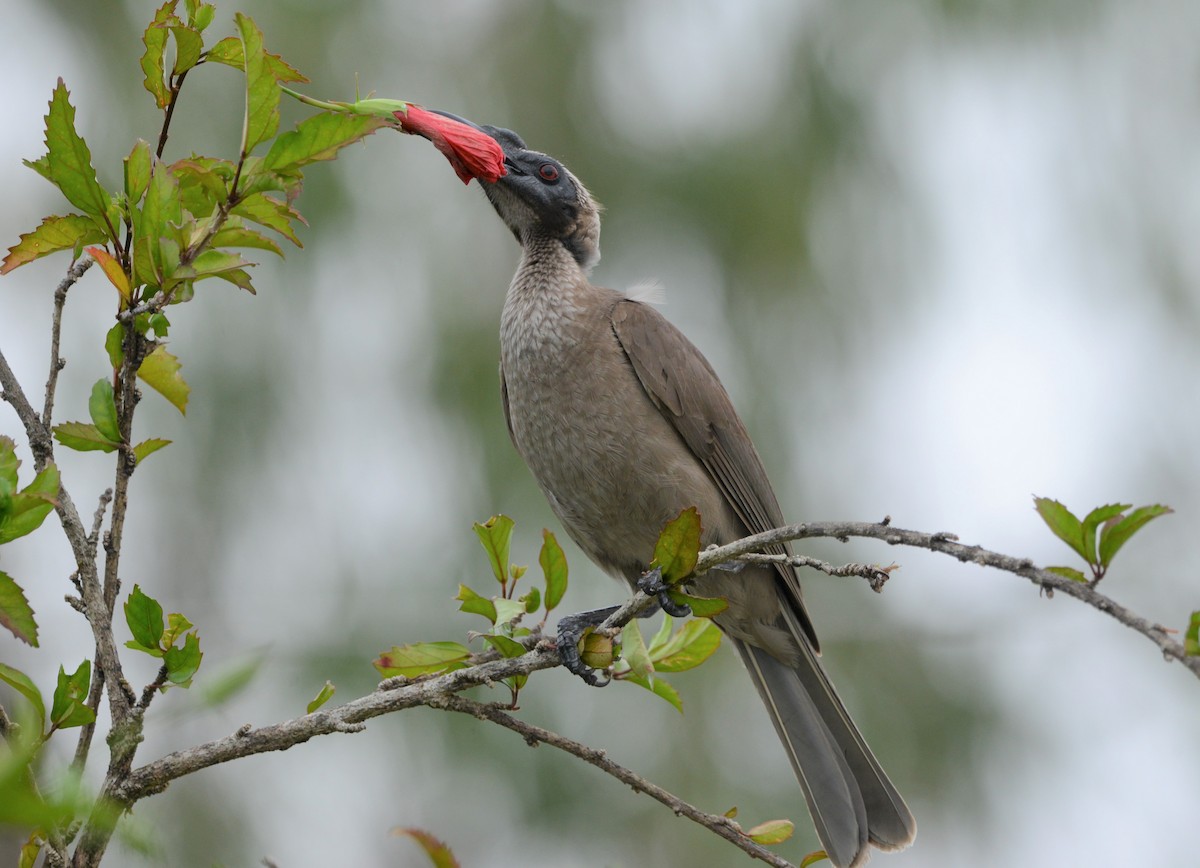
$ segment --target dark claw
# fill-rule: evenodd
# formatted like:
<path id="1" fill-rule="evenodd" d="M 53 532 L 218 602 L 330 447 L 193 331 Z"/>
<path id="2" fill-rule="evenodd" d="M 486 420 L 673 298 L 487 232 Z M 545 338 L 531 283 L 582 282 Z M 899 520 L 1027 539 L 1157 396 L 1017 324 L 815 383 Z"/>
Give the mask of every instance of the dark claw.
<path id="1" fill-rule="evenodd" d="M 678 618 L 683 618 L 691 615 L 691 609 L 687 604 L 674 602 L 669 595 L 670 587 L 663 582 L 661 568 L 657 567 L 642 574 L 637 583 L 637 588 L 647 595 L 656 597 L 659 606 L 665 614 Z"/>
<path id="2" fill-rule="evenodd" d="M 565 668 L 591 686 L 602 687 L 610 683 L 611 678 L 606 675 L 603 679 L 596 674 L 599 670 L 593 669 L 583 662 L 578 651 L 578 644 L 586 629 L 603 623 L 618 607 L 614 606 L 580 613 L 561 618 L 557 626 L 557 645 L 559 654 Z"/>

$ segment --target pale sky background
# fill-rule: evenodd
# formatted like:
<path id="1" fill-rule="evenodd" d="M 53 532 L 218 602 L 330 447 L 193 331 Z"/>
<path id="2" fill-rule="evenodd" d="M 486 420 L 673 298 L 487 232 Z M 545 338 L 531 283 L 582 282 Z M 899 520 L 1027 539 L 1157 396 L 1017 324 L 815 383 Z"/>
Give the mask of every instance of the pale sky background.
<path id="1" fill-rule="evenodd" d="M 1048 564 L 1073 562 L 1032 511 L 1031 495 L 1052 495 L 1080 513 L 1113 500 L 1174 506 L 1124 549 L 1101 589 L 1149 619 L 1182 629 L 1200 597 L 1190 564 L 1197 513 L 1200 347 L 1200 6 L 1190 2 L 750 2 L 447 2 L 436 4 L 221 2 L 212 38 L 229 34 L 235 10 L 255 17 L 270 48 L 308 73 L 313 96 L 349 99 L 355 86 L 508 127 L 569 164 L 607 208 L 597 282 L 621 287 L 656 278 L 667 288 L 666 314 L 706 352 L 744 414 L 791 520 L 893 520 Z M 136 474 L 122 574 L 198 624 L 206 656 L 198 684 L 248 653 L 268 654 L 253 688 L 215 711 L 180 690 L 155 700 L 138 763 L 180 747 L 299 714 L 327 677 L 345 701 L 374 687 L 373 657 L 395 642 L 461 638 L 476 625 L 451 602 L 459 581 L 489 591 L 487 567 L 469 525 L 501 510 L 517 519 L 514 559 L 535 564 L 541 527 L 558 527 L 505 435 L 495 376 L 498 314 L 518 249 L 486 203 L 423 141 L 384 134 L 307 173 L 304 248 L 256 268 L 257 298 L 205 283 L 192 303 L 172 309 L 172 346 L 194 391 L 186 420 L 151 393 L 139 407 L 138 433 L 176 441 Z M 919 821 L 917 845 L 877 866 L 1192 864 L 1195 860 L 1200 684 L 1135 633 L 1061 595 L 1049 602 L 1024 580 L 924 553 L 860 542 L 801 546 L 824 558 L 901 564 L 882 596 L 846 579 L 803 577 L 831 675 Z M 161 847 L 151 859 L 114 847 L 112 865 L 423 865 L 414 844 L 387 836 L 393 826 L 421 826 L 450 843 L 465 866 L 742 864 L 739 852 L 577 762 L 485 725 L 422 709 L 369 723 L 366 734 L 333 737 L 193 775 L 135 810 Z M 780 852 L 796 861 L 818 845 L 784 754 L 734 657 L 723 650 L 706 668 L 677 677 L 687 715 L 626 684 L 595 692 L 558 671 L 537 676 L 522 695 L 523 717 L 589 743 L 709 811 L 737 805 L 746 824 L 787 815 L 799 832 Z M 69 205 L 19 160 L 43 153 L 41 119 L 57 76 L 65 78 L 102 181 L 112 188 L 135 137 L 154 139 L 159 122 L 136 62 L 153 4 L 15 1 L 6 7 L 6 123 L 0 135 L 0 247 Z M 54 517 L 37 534 L 0 550 L 0 566 L 26 586 L 43 634 L 38 651 L 0 635 L 0 656 L 51 691 L 56 669 L 93 653 L 81 618 L 61 602 L 72 567 Z M 51 295 L 68 262 L 55 256 L 0 279 L 0 345 L 31 394 L 43 389 Z M 58 421 L 84 418 L 89 386 L 102 375 L 112 292 L 92 273 L 70 294 Z M 241 124 L 237 73 L 203 66 L 189 77 L 167 156 L 234 153 Z M 66 484 L 84 512 L 111 478 L 110 459 L 58 450 Z M 569 611 L 616 603 L 624 594 L 570 546 Z M 152 679 L 151 661 L 129 661 L 134 682 Z M 0 433 L 20 434 L 16 415 L 2 406 Z M 74 742 L 57 738 L 48 765 L 63 762 Z"/>

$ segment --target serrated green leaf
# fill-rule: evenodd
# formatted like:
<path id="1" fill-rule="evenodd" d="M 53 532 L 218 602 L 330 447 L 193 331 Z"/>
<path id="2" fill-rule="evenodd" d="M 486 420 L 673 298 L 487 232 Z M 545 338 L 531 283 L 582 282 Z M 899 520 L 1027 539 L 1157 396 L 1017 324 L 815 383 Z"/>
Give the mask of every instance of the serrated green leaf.
<path id="1" fill-rule="evenodd" d="M 180 613 L 172 613 L 167 616 L 167 625 L 160 640 L 162 647 L 172 647 L 181 636 L 194 626 L 185 616 Z"/>
<path id="2" fill-rule="evenodd" d="M 1088 578 L 1079 570 L 1074 568 L 1063 566 L 1051 566 L 1045 568 L 1046 571 L 1070 580 L 1084 583 L 1088 582 Z"/>
<path id="3" fill-rule="evenodd" d="M 165 346 L 159 344 L 143 361 L 137 372 L 138 377 L 149 386 L 157 391 L 182 413 L 186 414 L 190 388 L 179 373 L 181 365 L 178 359 L 166 350 Z"/>
<path id="4" fill-rule="evenodd" d="M 196 698 L 201 705 L 208 708 L 218 707 L 244 691 L 252 682 L 261 670 L 266 658 L 266 651 L 261 649 L 221 665 L 218 669 L 207 674 L 196 694 Z"/>
<path id="5" fill-rule="evenodd" d="M 443 842 L 427 831 L 417 828 L 399 828 L 391 830 L 393 835 L 406 835 L 418 843 L 430 860 L 433 868 L 460 868 L 460 864 L 449 847 Z"/>
<path id="6" fill-rule="evenodd" d="M 52 701 L 51 720 L 52 725 L 60 729 L 70 728 L 95 722 L 95 712 L 85 704 L 91 683 L 91 662 L 85 659 L 73 674 L 68 675 L 60 665 L 56 689 Z"/>
<path id="7" fill-rule="evenodd" d="M 149 314 L 148 323 L 149 328 L 153 330 L 157 339 L 161 340 L 167 337 L 169 331 L 170 323 L 167 317 L 160 312 Z"/>
<path id="8" fill-rule="evenodd" d="M 175 39 L 176 55 L 172 71 L 175 76 L 193 68 L 199 60 L 203 49 L 203 38 L 199 31 L 184 25 L 170 27 L 171 32 Z"/>
<path id="9" fill-rule="evenodd" d="M 138 464 L 145 460 L 148 456 L 171 444 L 172 441 L 159 438 L 150 438 L 136 445 L 133 450 L 135 458 Z"/>
<path id="10" fill-rule="evenodd" d="M 64 250 L 72 250 L 82 245 L 99 243 L 107 240 L 107 234 L 98 227 L 91 216 L 71 214 L 69 215 L 44 217 L 41 223 L 33 232 L 20 235 L 18 243 L 8 249 L 8 253 L 0 265 L 0 276 L 22 265 L 49 254 Z"/>
<path id="11" fill-rule="evenodd" d="M 1110 522 L 1100 529 L 1099 557 L 1101 566 L 1107 567 L 1120 549 L 1128 540 L 1150 521 L 1160 516 L 1174 512 L 1170 507 L 1162 505 L 1150 505 L 1137 508 L 1121 519 Z"/>
<path id="12" fill-rule="evenodd" d="M 111 441 L 102 434 L 93 424 L 77 422 L 60 423 L 52 429 L 55 439 L 65 447 L 78 451 L 95 451 L 112 452 L 121 445 Z"/>
<path id="13" fill-rule="evenodd" d="M 248 292 L 252 295 L 256 295 L 256 291 L 253 285 L 251 279 L 248 273 L 240 269 L 236 269 L 228 271 L 217 273 L 212 276 L 230 283 Z"/>
<path id="14" fill-rule="evenodd" d="M 0 570 L 0 625 L 8 630 L 20 640 L 33 647 L 38 647 L 37 625 L 34 617 L 34 613 L 22 589 L 12 577 Z"/>
<path id="15" fill-rule="evenodd" d="M 695 507 L 688 507 L 664 527 L 656 543 L 653 560 L 651 566 L 661 568 L 664 582 L 672 586 L 690 575 L 694 570 L 697 562 L 702 531 L 701 518 Z"/>
<path id="16" fill-rule="evenodd" d="M 183 218 L 179 184 L 168 167 L 159 161 L 153 165 L 149 184 L 141 208 L 135 210 L 134 283 L 160 288 L 169 274 L 163 254 L 163 241 L 176 235 Z"/>
<path id="17" fill-rule="evenodd" d="M 656 672 L 680 672 L 695 668 L 709 658 L 719 647 L 721 639 L 721 631 L 710 619 L 689 620 L 665 643 L 656 651 L 649 653 Z"/>
<path id="18" fill-rule="evenodd" d="M 46 121 L 47 167 L 49 178 L 75 207 L 94 217 L 106 215 L 109 203 L 109 196 L 100 185 L 91 162 L 91 154 L 85 141 L 75 130 L 75 110 L 68 100 L 69 94 L 63 81 L 60 77 L 54 91 Z"/>
<path id="19" fill-rule="evenodd" d="M 445 672 L 465 667 L 470 657 L 470 650 L 459 643 L 451 642 L 432 642 L 396 646 L 380 655 L 374 662 L 375 667 L 384 678 L 402 676 L 411 678 L 426 674 Z"/>
<path id="20" fill-rule="evenodd" d="M 1084 550 L 1089 553 L 1089 562 L 1095 562 L 1097 549 L 1097 530 L 1102 524 L 1119 515 L 1130 508 L 1131 504 L 1110 504 L 1092 510 L 1082 521 L 1083 545 Z"/>
<path id="21" fill-rule="evenodd" d="M 294 221 L 306 225 L 306 221 L 298 212 L 285 203 L 261 193 L 255 193 L 244 198 L 231 209 L 231 213 L 278 232 L 298 247 L 303 247 L 292 225 Z"/>
<path id="22" fill-rule="evenodd" d="M 228 182 L 223 175 L 210 165 L 203 164 L 194 159 L 182 159 L 170 164 L 169 169 L 179 186 L 179 193 L 182 206 L 196 218 L 208 218 L 213 215 L 218 204 L 226 202 L 228 198 Z M 205 223 L 198 226 L 193 234 L 186 239 L 188 244 L 192 244 L 199 240 L 209 229 L 210 223 Z"/>
<path id="23" fill-rule="evenodd" d="M 1082 524 L 1074 514 L 1058 501 L 1047 498 L 1035 497 L 1035 509 L 1053 533 L 1066 543 L 1089 564 L 1094 563 L 1095 551 L 1089 552 L 1084 548 L 1084 537 Z"/>
<path id="24" fill-rule="evenodd" d="M 165 109 L 169 103 L 169 92 L 164 79 L 164 58 L 168 37 L 167 25 L 178 20 L 174 14 L 178 0 L 168 0 L 156 11 L 153 21 L 144 32 L 142 41 L 146 48 L 139 62 L 144 75 L 144 87 L 155 99 L 157 107 Z"/>
<path id="25" fill-rule="evenodd" d="M 45 725 L 45 710 L 44 701 L 40 692 L 32 680 L 21 671 L 0 662 L 0 680 L 6 683 L 29 701 L 34 710 L 38 726 L 43 730 Z"/>
<path id="26" fill-rule="evenodd" d="M 306 707 L 306 713 L 311 714 L 324 705 L 334 694 L 336 689 L 332 682 L 327 680 L 324 685 L 313 700 L 308 703 Z"/>
<path id="27" fill-rule="evenodd" d="M 491 516 L 485 523 L 474 523 L 473 527 L 486 553 L 494 575 L 499 583 L 504 584 L 507 580 L 507 568 L 509 560 L 511 536 L 514 524 L 512 519 L 504 515 Z"/>
<path id="28" fill-rule="evenodd" d="M 134 639 L 141 647 L 153 649 L 159 648 L 165 629 L 162 607 L 154 598 L 146 595 L 136 583 L 124 605 L 124 612 L 127 624 Z"/>
<path id="29" fill-rule="evenodd" d="M 94 384 L 89 402 L 89 412 L 93 423 L 103 436 L 111 442 L 121 442 L 121 436 L 117 419 L 117 412 L 112 384 L 108 379 L 100 379 Z"/>
<path id="30" fill-rule="evenodd" d="M 213 45 L 206 53 L 204 59 L 233 67 L 244 71 L 244 51 L 242 41 L 236 37 L 228 37 Z M 266 61 L 276 80 L 281 83 L 307 82 L 309 79 L 277 55 L 265 52 Z"/>
<path id="31" fill-rule="evenodd" d="M 1188 627 L 1185 634 L 1185 654 L 1189 656 L 1200 656 L 1200 610 L 1191 613 Z"/>
<path id="32" fill-rule="evenodd" d="M 200 666 L 203 654 L 200 649 L 199 640 L 197 633 L 193 632 L 186 635 L 182 646 L 177 646 L 167 649 L 164 655 L 164 662 L 167 668 L 167 678 L 172 684 L 182 687 L 186 687 L 190 685 L 191 680 Z"/>
<path id="33" fill-rule="evenodd" d="M 202 31 L 206 29 L 211 23 L 215 15 L 215 5 L 207 3 L 199 3 L 194 13 L 189 13 L 189 21 L 197 30 Z"/>
<path id="34" fill-rule="evenodd" d="M 175 278 L 200 280 L 210 277 L 221 276 L 230 272 L 238 271 L 253 264 L 244 259 L 240 255 L 220 250 L 208 249 L 194 259 L 191 265 L 181 266 L 175 270 Z"/>
<path id="35" fill-rule="evenodd" d="M 302 121 L 294 130 L 282 134 L 276 139 L 264 160 L 264 169 L 280 173 L 292 173 L 305 166 L 317 161 L 332 160 L 342 148 L 359 141 L 387 124 L 382 119 L 368 116 L 327 113 L 321 113 Z"/>
<path id="36" fill-rule="evenodd" d="M 60 485 L 59 473 L 55 464 L 50 462 L 34 479 L 29 485 L 19 492 L 10 494 L 8 505 L 0 522 L 0 544 L 6 543 L 26 535 L 38 528 L 56 504 Z"/>
<path id="37" fill-rule="evenodd" d="M 459 590 L 455 598 L 461 602 L 460 610 L 467 613 L 480 615 L 486 618 L 494 625 L 497 620 L 497 613 L 495 603 L 490 599 L 482 596 L 464 584 L 459 584 Z"/>
<path id="38" fill-rule="evenodd" d="M 783 819 L 764 822 L 748 830 L 746 834 L 755 842 L 762 845 L 773 845 L 781 843 L 791 838 L 794 833 L 794 825 L 791 821 Z"/>
<path id="39" fill-rule="evenodd" d="M 252 19 L 240 13 L 235 13 L 235 19 L 243 44 L 244 69 L 246 77 L 246 107 L 241 154 L 248 155 L 259 144 L 274 136 L 278 129 L 280 117 L 279 104 L 281 94 L 277 80 L 266 59 L 262 35 Z"/>
<path id="40" fill-rule="evenodd" d="M 568 583 L 568 567 L 564 552 L 551 531 L 543 529 L 543 543 L 539 556 L 539 562 L 545 578 L 545 593 L 544 597 L 545 609 L 547 614 L 559 605 L 566 591 Z"/>

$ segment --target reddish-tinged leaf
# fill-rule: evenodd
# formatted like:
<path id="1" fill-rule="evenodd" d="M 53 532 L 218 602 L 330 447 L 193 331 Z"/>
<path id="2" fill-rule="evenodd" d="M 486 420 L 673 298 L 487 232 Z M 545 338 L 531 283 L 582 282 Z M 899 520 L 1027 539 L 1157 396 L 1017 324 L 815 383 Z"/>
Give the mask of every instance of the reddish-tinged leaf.
<path id="1" fill-rule="evenodd" d="M 140 65 L 144 75 L 144 86 L 155 98 L 158 108 L 165 108 L 169 103 L 169 91 L 164 80 L 164 57 L 168 36 L 167 27 L 173 23 L 178 24 L 179 20 L 174 13 L 178 0 L 167 0 L 156 12 L 153 20 L 144 33 L 142 42 L 147 47 L 140 60 Z"/>
<path id="2" fill-rule="evenodd" d="M 426 674 L 443 672 L 463 668 L 470 656 L 470 650 L 459 643 L 449 642 L 433 642 L 394 646 L 374 661 L 374 665 L 383 677 L 403 676 L 411 678 Z"/>
<path id="3" fill-rule="evenodd" d="M 37 626 L 33 616 L 34 614 L 22 589 L 8 574 L 0 571 L 0 625 L 7 629 L 20 640 L 34 647 L 38 647 Z"/>
<path id="4" fill-rule="evenodd" d="M 823 861 L 827 861 L 829 858 L 825 850 L 817 850 L 806 855 L 799 864 L 797 868 L 807 868 Z"/>
<path id="5" fill-rule="evenodd" d="M 280 121 L 279 105 L 281 94 L 277 80 L 266 58 L 262 34 L 252 19 L 240 13 L 235 13 L 235 20 L 242 39 L 246 84 L 246 108 L 241 152 L 246 156 L 259 144 L 275 135 Z"/>
<path id="6" fill-rule="evenodd" d="M 106 276 L 117 290 L 125 302 L 129 302 L 131 295 L 131 289 L 128 277 L 118 261 L 107 252 L 104 248 L 94 246 L 86 248 L 86 252 L 93 257 L 100 266 Z"/>
<path id="7" fill-rule="evenodd" d="M 430 859 L 434 868 L 460 868 L 460 864 L 448 846 L 430 833 L 418 828 L 399 828 L 391 830 L 394 836 L 407 835 L 419 844 Z"/>
<path id="8" fill-rule="evenodd" d="M 44 218 L 40 226 L 32 232 L 20 235 L 18 243 L 10 248 L 0 267 L 0 274 L 5 274 L 24 264 L 46 255 L 62 250 L 72 250 L 84 244 L 103 242 L 108 238 L 91 217 L 73 214 L 64 216 L 53 216 Z"/>
<path id="9" fill-rule="evenodd" d="M 244 50 L 241 40 L 236 37 L 227 37 L 214 45 L 204 54 L 204 59 L 233 67 L 240 70 L 244 70 Z M 308 78 L 284 61 L 280 56 L 264 52 L 267 64 L 278 82 L 282 83 L 301 82 L 309 82 Z"/>
<path id="10" fill-rule="evenodd" d="M 506 174 L 503 150 L 497 141 L 482 130 L 409 103 L 407 110 L 394 113 L 404 132 L 424 136 L 447 158 L 459 178 L 466 184 L 474 177 L 493 183 Z"/>

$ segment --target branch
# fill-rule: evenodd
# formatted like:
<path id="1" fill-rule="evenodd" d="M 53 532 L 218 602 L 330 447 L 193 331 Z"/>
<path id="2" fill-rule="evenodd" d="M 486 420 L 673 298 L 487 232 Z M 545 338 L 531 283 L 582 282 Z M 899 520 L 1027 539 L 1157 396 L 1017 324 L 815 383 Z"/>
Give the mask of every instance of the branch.
<path id="1" fill-rule="evenodd" d="M 464 713 L 481 720 L 489 720 L 522 736 L 531 747 L 545 743 L 575 756 L 596 767 L 632 788 L 636 792 L 645 793 L 669 808 L 678 816 L 683 816 L 709 829 L 755 858 L 779 868 L 794 868 L 791 863 L 750 839 L 736 822 L 727 817 L 706 812 L 699 809 L 608 758 L 605 752 L 577 742 L 540 727 L 519 720 L 493 704 L 483 703 L 460 696 L 442 696 L 429 703 L 431 707 Z"/>
<path id="2" fill-rule="evenodd" d="M 1183 644 L 1171 639 L 1166 628 L 1141 617 L 1085 584 L 1077 582 L 1036 567 L 1031 560 L 1017 558 L 959 543 L 955 535 L 943 532 L 931 534 L 895 528 L 886 520 L 879 523 L 844 522 L 817 522 L 786 526 L 755 535 L 718 548 L 711 548 L 700 553 L 696 572 L 701 572 L 719 564 L 735 560 L 773 544 L 804 538 L 829 537 L 845 542 L 851 537 L 863 537 L 881 540 L 889 544 L 923 548 L 949 555 L 959 560 L 1014 573 L 1028 579 L 1049 595 L 1059 591 L 1086 603 L 1146 637 L 1160 649 L 1165 659 L 1177 660 L 1200 679 L 1200 656 L 1188 656 Z"/>
<path id="3" fill-rule="evenodd" d="M 51 428 L 53 415 L 53 406 L 57 383 L 58 372 L 66 365 L 60 354 L 61 320 L 68 290 L 78 281 L 93 263 L 91 257 L 83 257 L 70 267 L 66 277 L 60 283 L 56 289 L 54 297 L 54 309 L 52 319 L 51 354 L 42 419 L 42 425 L 47 431 Z"/>

